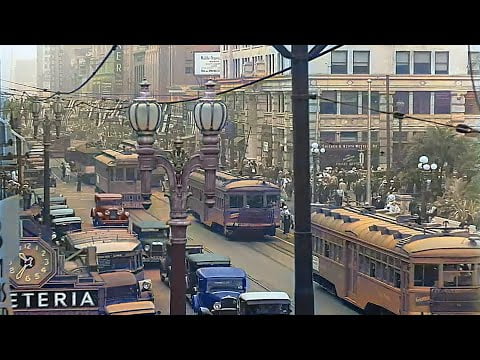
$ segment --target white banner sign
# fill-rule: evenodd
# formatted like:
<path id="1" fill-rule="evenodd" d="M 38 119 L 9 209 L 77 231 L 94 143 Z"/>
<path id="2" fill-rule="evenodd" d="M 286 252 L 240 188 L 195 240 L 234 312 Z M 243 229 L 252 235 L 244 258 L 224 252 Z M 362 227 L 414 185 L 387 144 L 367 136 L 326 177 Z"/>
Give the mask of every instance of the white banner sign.
<path id="1" fill-rule="evenodd" d="M 13 196 L 0 201 L 0 315 L 12 314 L 13 316 L 9 295 L 10 291 L 8 265 L 18 254 L 19 241 L 20 235 L 20 219 L 19 196 Z"/>
<path id="2" fill-rule="evenodd" d="M 194 55 L 194 74 L 198 76 L 207 75 L 221 75 L 221 63 L 220 52 L 196 52 Z"/>
<path id="3" fill-rule="evenodd" d="M 313 255 L 312 258 L 312 266 L 314 270 L 319 271 L 319 259 L 318 257 Z"/>

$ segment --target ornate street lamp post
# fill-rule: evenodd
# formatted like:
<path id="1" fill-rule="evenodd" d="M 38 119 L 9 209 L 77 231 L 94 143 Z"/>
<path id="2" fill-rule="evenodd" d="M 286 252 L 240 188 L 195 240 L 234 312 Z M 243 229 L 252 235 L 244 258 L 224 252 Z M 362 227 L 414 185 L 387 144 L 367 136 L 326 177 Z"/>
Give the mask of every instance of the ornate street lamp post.
<path id="1" fill-rule="evenodd" d="M 197 169 L 203 168 L 205 172 L 205 214 L 215 203 L 215 193 L 216 173 L 219 156 L 219 134 L 225 125 L 227 114 L 225 104 L 216 98 L 214 89 L 215 83 L 211 80 L 206 83 L 205 97 L 194 106 L 194 118 L 196 125 L 202 133 L 202 147 L 199 153 L 189 157 L 182 148 L 183 141 L 177 139 L 174 143 L 174 148 L 171 155 L 171 160 L 161 155 L 154 155 L 153 145 L 155 132 L 158 126 L 161 115 L 161 109 L 156 100 L 150 97 L 148 81 L 143 80 L 141 84 L 140 97 L 134 100 L 128 111 L 128 115 L 132 128 L 137 134 L 139 161 L 141 176 L 141 190 L 144 208 L 148 209 L 151 205 L 151 176 L 153 169 L 159 166 L 163 168 L 168 176 L 169 184 L 170 218 L 169 224 L 171 228 L 171 253 L 172 263 L 171 278 L 170 315 L 185 315 L 186 311 L 185 255 L 186 235 L 186 230 L 190 222 L 187 218 L 188 179 L 190 174 Z"/>
<path id="2" fill-rule="evenodd" d="M 311 144 L 311 151 L 313 162 L 313 203 L 317 202 L 317 197 L 318 199 L 317 192 L 317 168 L 319 153 L 320 152 L 318 143 L 315 142 Z"/>
<path id="3" fill-rule="evenodd" d="M 425 182 L 425 187 L 422 192 L 422 199 L 421 220 L 424 221 L 427 219 L 426 211 L 426 193 L 431 182 L 431 179 L 425 179 L 425 175 L 431 171 L 435 171 L 438 167 L 436 163 L 429 164 L 429 160 L 427 156 L 423 155 L 419 157 L 418 167 L 422 172 L 422 177 L 421 182 L 422 186 Z"/>
<path id="4" fill-rule="evenodd" d="M 42 107 L 40 101 L 39 101 L 37 96 L 35 96 L 32 105 L 33 122 L 34 130 L 34 139 L 36 139 L 38 134 L 39 117 Z"/>
<path id="5" fill-rule="evenodd" d="M 57 96 L 54 103 L 53 104 L 53 110 L 55 117 L 56 134 L 56 138 L 59 139 L 60 135 L 61 120 L 63 112 L 64 112 L 64 107 L 62 101 L 59 96 Z"/>

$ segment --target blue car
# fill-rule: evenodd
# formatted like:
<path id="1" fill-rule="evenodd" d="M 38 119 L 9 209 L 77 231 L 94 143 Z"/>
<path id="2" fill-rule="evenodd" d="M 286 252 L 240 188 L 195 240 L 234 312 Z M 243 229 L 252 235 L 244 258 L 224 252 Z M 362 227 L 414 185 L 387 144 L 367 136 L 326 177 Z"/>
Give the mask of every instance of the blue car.
<path id="1" fill-rule="evenodd" d="M 197 269 L 196 273 L 198 280 L 198 287 L 192 298 L 192 306 L 194 311 L 198 314 L 221 314 L 232 315 L 237 313 L 237 304 L 239 295 L 246 291 L 246 275 L 245 271 L 239 268 L 231 267 L 209 267 Z"/>

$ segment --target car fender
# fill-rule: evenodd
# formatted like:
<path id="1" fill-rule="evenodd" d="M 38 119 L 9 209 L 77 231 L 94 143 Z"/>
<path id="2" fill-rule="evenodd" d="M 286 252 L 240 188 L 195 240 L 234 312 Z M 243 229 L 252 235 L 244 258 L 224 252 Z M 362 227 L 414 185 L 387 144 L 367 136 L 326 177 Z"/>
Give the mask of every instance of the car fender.
<path id="1" fill-rule="evenodd" d="M 200 307 L 201 305 L 197 295 L 193 295 L 192 300 L 192 307 L 194 311 L 194 312 L 198 313 L 200 311 Z"/>

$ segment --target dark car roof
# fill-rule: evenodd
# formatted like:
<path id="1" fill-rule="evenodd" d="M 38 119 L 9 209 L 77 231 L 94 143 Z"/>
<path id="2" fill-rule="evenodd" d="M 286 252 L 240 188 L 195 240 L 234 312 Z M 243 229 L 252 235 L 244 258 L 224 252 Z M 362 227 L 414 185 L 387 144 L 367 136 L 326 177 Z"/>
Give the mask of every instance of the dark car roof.
<path id="1" fill-rule="evenodd" d="M 57 224 L 55 225 L 61 224 L 75 222 L 81 222 L 81 218 L 79 217 L 65 217 L 63 218 L 53 219 L 51 220 L 53 224 Z"/>
<path id="2" fill-rule="evenodd" d="M 138 227 L 142 229 L 164 229 L 169 227 L 165 222 L 161 221 L 135 221 L 134 220 L 133 225 Z"/>
<path id="3" fill-rule="evenodd" d="M 205 278 L 233 278 L 231 277 L 245 278 L 246 274 L 244 270 L 239 268 L 231 267 L 209 267 L 205 268 L 201 268 L 197 270 L 197 274 Z"/>
<path id="4" fill-rule="evenodd" d="M 133 285 L 137 283 L 136 277 L 130 272 L 123 271 L 119 272 L 103 273 L 99 275 L 105 283 L 105 287 L 107 288 Z"/>
<path id="5" fill-rule="evenodd" d="M 230 258 L 227 256 L 209 253 L 198 253 L 196 254 L 191 254 L 187 255 L 187 260 L 191 262 L 198 263 L 203 263 L 222 262 L 226 262 L 230 263 Z"/>

